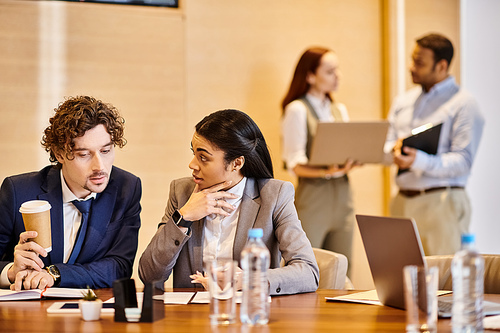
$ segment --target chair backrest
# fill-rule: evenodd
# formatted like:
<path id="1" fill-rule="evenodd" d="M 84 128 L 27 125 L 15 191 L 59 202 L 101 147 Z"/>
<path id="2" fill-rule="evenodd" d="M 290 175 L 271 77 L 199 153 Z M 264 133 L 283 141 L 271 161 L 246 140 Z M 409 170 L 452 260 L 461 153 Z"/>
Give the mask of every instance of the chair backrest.
<path id="1" fill-rule="evenodd" d="M 500 294 L 500 255 L 483 254 L 485 261 L 484 284 L 484 292 L 487 294 Z M 441 290 L 452 290 L 452 286 L 451 263 L 454 255 L 437 255 L 435 256 L 428 256 L 425 258 L 429 267 L 434 266 L 439 267 L 439 283 L 438 288 Z"/>
<path id="2" fill-rule="evenodd" d="M 320 274 L 319 289 L 345 289 L 346 283 L 346 276 L 348 265 L 348 261 L 346 256 L 342 254 L 318 248 L 313 248 L 313 250 L 319 269 Z"/>

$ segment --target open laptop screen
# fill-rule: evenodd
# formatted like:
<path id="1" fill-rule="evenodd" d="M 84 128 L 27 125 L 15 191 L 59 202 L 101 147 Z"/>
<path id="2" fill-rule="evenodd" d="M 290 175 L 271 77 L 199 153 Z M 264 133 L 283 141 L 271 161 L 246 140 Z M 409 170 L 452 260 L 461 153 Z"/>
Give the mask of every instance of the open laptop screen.
<path id="1" fill-rule="evenodd" d="M 425 265 L 425 260 L 423 255 L 423 251 L 417 229 L 413 220 L 409 218 L 397 218 L 374 216 L 360 215 L 356 215 L 356 217 L 374 282 L 379 299 L 383 304 L 403 309 L 405 308 L 404 298 L 403 275 L 403 267 L 407 265 Z"/>

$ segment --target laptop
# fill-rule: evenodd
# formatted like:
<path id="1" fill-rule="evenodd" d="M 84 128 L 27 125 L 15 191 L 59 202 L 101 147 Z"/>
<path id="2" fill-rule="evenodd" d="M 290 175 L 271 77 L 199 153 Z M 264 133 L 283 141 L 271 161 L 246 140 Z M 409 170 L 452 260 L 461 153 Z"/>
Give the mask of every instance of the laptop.
<path id="1" fill-rule="evenodd" d="M 323 165 L 342 164 L 349 158 L 361 163 L 382 163 L 384 158 L 384 152 L 383 150 L 389 126 L 388 121 L 382 121 L 356 122 L 348 122 L 318 123 L 315 136 L 312 143 L 309 164 L 323 166 Z"/>
<path id="2" fill-rule="evenodd" d="M 403 267 L 409 265 L 427 265 L 423 253 L 424 253 L 416 225 L 412 218 L 398 218 L 362 215 L 356 215 L 358 225 L 362 239 L 378 297 L 381 303 L 388 306 L 405 309 L 403 275 Z M 451 309 L 452 297 L 438 297 L 438 315 L 443 318 L 451 317 Z M 500 303 L 483 301 L 484 315 L 493 315 L 500 314 Z"/>

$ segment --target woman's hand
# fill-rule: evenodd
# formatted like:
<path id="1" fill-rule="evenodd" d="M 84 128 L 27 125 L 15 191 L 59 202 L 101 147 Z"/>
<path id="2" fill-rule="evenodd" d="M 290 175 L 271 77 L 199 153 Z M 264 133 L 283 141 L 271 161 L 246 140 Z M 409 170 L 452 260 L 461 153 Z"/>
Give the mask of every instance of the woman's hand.
<path id="1" fill-rule="evenodd" d="M 346 174 L 355 167 L 362 165 L 357 162 L 351 159 L 347 159 L 345 163 L 342 165 L 337 165 L 337 164 L 327 167 L 329 168 L 325 170 L 325 178 L 337 178 L 342 176 Z"/>
<path id="2" fill-rule="evenodd" d="M 196 274 L 189 275 L 192 280 L 191 283 L 195 284 L 196 283 L 202 284 L 206 291 L 207 289 L 208 291 L 208 275 L 205 273 L 204 275 L 198 271 L 196 271 Z"/>
<path id="3" fill-rule="evenodd" d="M 194 274 L 190 275 L 191 280 L 192 279 L 191 283 L 198 283 L 202 284 L 206 291 L 207 289 L 208 291 L 208 277 L 207 273 L 203 274 L 198 271 Z M 236 267 L 235 278 L 235 285 L 236 291 L 242 290 L 242 269 L 238 267 Z"/>
<path id="4" fill-rule="evenodd" d="M 227 199 L 233 199 L 238 198 L 238 196 L 221 190 L 231 185 L 231 181 L 225 181 L 225 182 L 217 184 L 200 191 L 198 185 L 195 186 L 194 190 L 189 199 L 186 203 L 179 211 L 183 217 L 184 220 L 191 221 L 199 220 L 211 214 L 218 214 L 224 216 L 229 216 L 231 212 L 236 208 L 224 200 Z"/>

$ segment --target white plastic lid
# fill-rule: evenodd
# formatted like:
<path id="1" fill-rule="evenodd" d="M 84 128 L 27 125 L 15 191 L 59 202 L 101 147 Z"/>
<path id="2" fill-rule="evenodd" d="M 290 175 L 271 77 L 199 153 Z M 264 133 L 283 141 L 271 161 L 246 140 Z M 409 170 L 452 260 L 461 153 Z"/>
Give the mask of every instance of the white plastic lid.
<path id="1" fill-rule="evenodd" d="M 49 202 L 44 200 L 31 200 L 33 201 L 28 201 L 23 203 L 20 208 L 19 211 L 23 214 L 29 214 L 43 212 L 51 209 L 51 206 Z"/>

